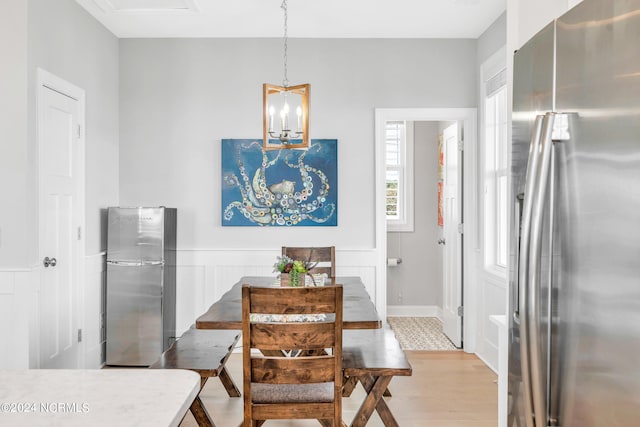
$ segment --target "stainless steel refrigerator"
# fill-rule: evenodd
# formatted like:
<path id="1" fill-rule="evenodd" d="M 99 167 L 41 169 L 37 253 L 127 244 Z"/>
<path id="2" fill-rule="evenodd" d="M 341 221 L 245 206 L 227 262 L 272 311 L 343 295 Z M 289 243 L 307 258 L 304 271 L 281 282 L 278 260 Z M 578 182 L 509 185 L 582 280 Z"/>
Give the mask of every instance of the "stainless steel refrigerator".
<path id="1" fill-rule="evenodd" d="M 546 27 L 514 54 L 514 67 L 510 258 L 509 339 L 509 426 L 626 427 L 640 425 L 640 0 L 586 0 Z"/>
<path id="2" fill-rule="evenodd" d="M 171 344 L 175 338 L 176 256 L 176 209 L 161 207 L 110 207 L 108 211 L 106 293 L 106 364 L 121 366 L 147 366 L 153 363 Z"/>

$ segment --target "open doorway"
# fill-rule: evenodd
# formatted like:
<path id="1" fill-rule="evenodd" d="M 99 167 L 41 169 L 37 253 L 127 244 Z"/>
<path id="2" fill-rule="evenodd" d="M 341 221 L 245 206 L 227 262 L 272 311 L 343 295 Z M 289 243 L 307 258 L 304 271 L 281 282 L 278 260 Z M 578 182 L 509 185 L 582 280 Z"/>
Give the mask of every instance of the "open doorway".
<path id="1" fill-rule="evenodd" d="M 378 109 L 376 113 L 376 142 L 377 246 L 381 264 L 379 270 L 384 276 L 376 293 L 385 296 L 385 316 L 415 316 L 436 317 L 447 322 L 451 341 L 461 348 L 464 319 L 473 309 L 472 303 L 463 308 L 462 298 L 471 284 L 463 282 L 467 247 L 463 249 L 463 232 L 468 231 L 462 220 L 462 213 L 476 215 L 469 197 L 474 191 L 462 195 L 462 189 L 476 172 L 467 165 L 475 165 L 469 158 L 475 156 L 475 109 Z M 398 176 L 398 191 L 407 190 L 413 205 L 398 204 L 398 211 L 393 213 L 393 198 L 389 199 L 387 176 L 388 167 L 386 134 L 389 127 L 401 123 L 406 127 L 406 137 L 414 141 L 413 146 L 408 146 L 405 155 L 410 161 L 401 167 Z M 461 142 L 448 150 L 450 158 L 458 151 L 457 161 L 449 165 L 449 175 L 459 177 L 459 182 L 448 180 L 456 191 L 444 187 L 446 164 L 440 164 L 438 155 L 448 149 L 444 134 L 451 140 L 451 131 Z M 398 224 L 386 220 L 389 211 L 406 220 Z M 401 184 L 404 167 L 413 181 Z M 465 342 L 465 351 L 473 351 L 471 343 Z M 466 329 L 465 334 L 474 335 L 473 329 Z M 403 208 L 411 211 L 402 216 Z M 457 202 L 458 210 L 450 210 Z M 444 209 L 449 202 L 449 211 Z M 447 249 L 447 239 L 451 243 Z M 387 257 L 390 265 L 387 269 Z"/>

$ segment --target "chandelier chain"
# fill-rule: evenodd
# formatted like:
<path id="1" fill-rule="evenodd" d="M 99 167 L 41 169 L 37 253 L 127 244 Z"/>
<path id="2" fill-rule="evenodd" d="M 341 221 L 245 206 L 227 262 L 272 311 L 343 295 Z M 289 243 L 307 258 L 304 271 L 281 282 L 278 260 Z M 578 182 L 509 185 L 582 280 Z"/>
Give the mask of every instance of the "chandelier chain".
<path id="1" fill-rule="evenodd" d="M 288 19 L 287 4 L 287 0 L 283 0 L 281 6 L 284 12 L 284 39 L 283 60 L 284 72 L 283 87 L 287 88 L 289 83 L 287 70 L 288 50 Z"/>

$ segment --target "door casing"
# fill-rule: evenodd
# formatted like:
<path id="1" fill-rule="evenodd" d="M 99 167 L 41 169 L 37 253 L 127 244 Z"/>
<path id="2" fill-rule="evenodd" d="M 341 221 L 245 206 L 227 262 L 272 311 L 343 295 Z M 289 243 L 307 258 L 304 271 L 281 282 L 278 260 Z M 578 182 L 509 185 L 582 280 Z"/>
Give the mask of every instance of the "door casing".
<path id="1" fill-rule="evenodd" d="M 472 271 L 478 246 L 477 227 L 477 195 L 474 189 L 474 178 L 477 174 L 477 108 L 376 108 L 375 113 L 375 150 L 376 196 L 375 201 L 376 223 L 375 240 L 376 264 L 376 287 L 374 301 L 377 311 L 384 320 L 387 315 L 387 287 L 386 283 L 387 247 L 387 234 L 385 200 L 385 122 L 392 120 L 423 121 L 460 121 L 464 130 L 464 149 L 463 153 L 464 181 L 463 186 L 470 190 L 463 193 L 462 203 L 465 220 L 463 228 L 465 239 L 462 268 L 464 293 L 466 303 L 463 309 L 463 328 L 465 332 L 464 351 L 475 352 L 476 317 L 476 285 L 472 274 L 464 274 Z"/>

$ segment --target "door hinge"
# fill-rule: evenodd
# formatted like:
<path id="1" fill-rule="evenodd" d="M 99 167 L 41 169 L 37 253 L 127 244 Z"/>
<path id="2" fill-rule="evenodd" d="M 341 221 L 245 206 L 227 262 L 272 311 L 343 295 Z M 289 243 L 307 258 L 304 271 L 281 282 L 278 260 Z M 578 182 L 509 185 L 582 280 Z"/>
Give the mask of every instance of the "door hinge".
<path id="1" fill-rule="evenodd" d="M 82 329 L 78 329 L 78 343 L 82 342 Z"/>
<path id="2" fill-rule="evenodd" d="M 458 306 L 457 311 L 458 316 L 463 317 L 463 306 Z"/>
<path id="3" fill-rule="evenodd" d="M 79 227 L 77 229 L 77 240 L 81 240 L 82 238 L 82 229 L 83 228 Z"/>
<path id="4" fill-rule="evenodd" d="M 464 232 L 464 225 L 463 223 L 459 223 L 458 226 L 458 233 L 463 234 Z"/>

